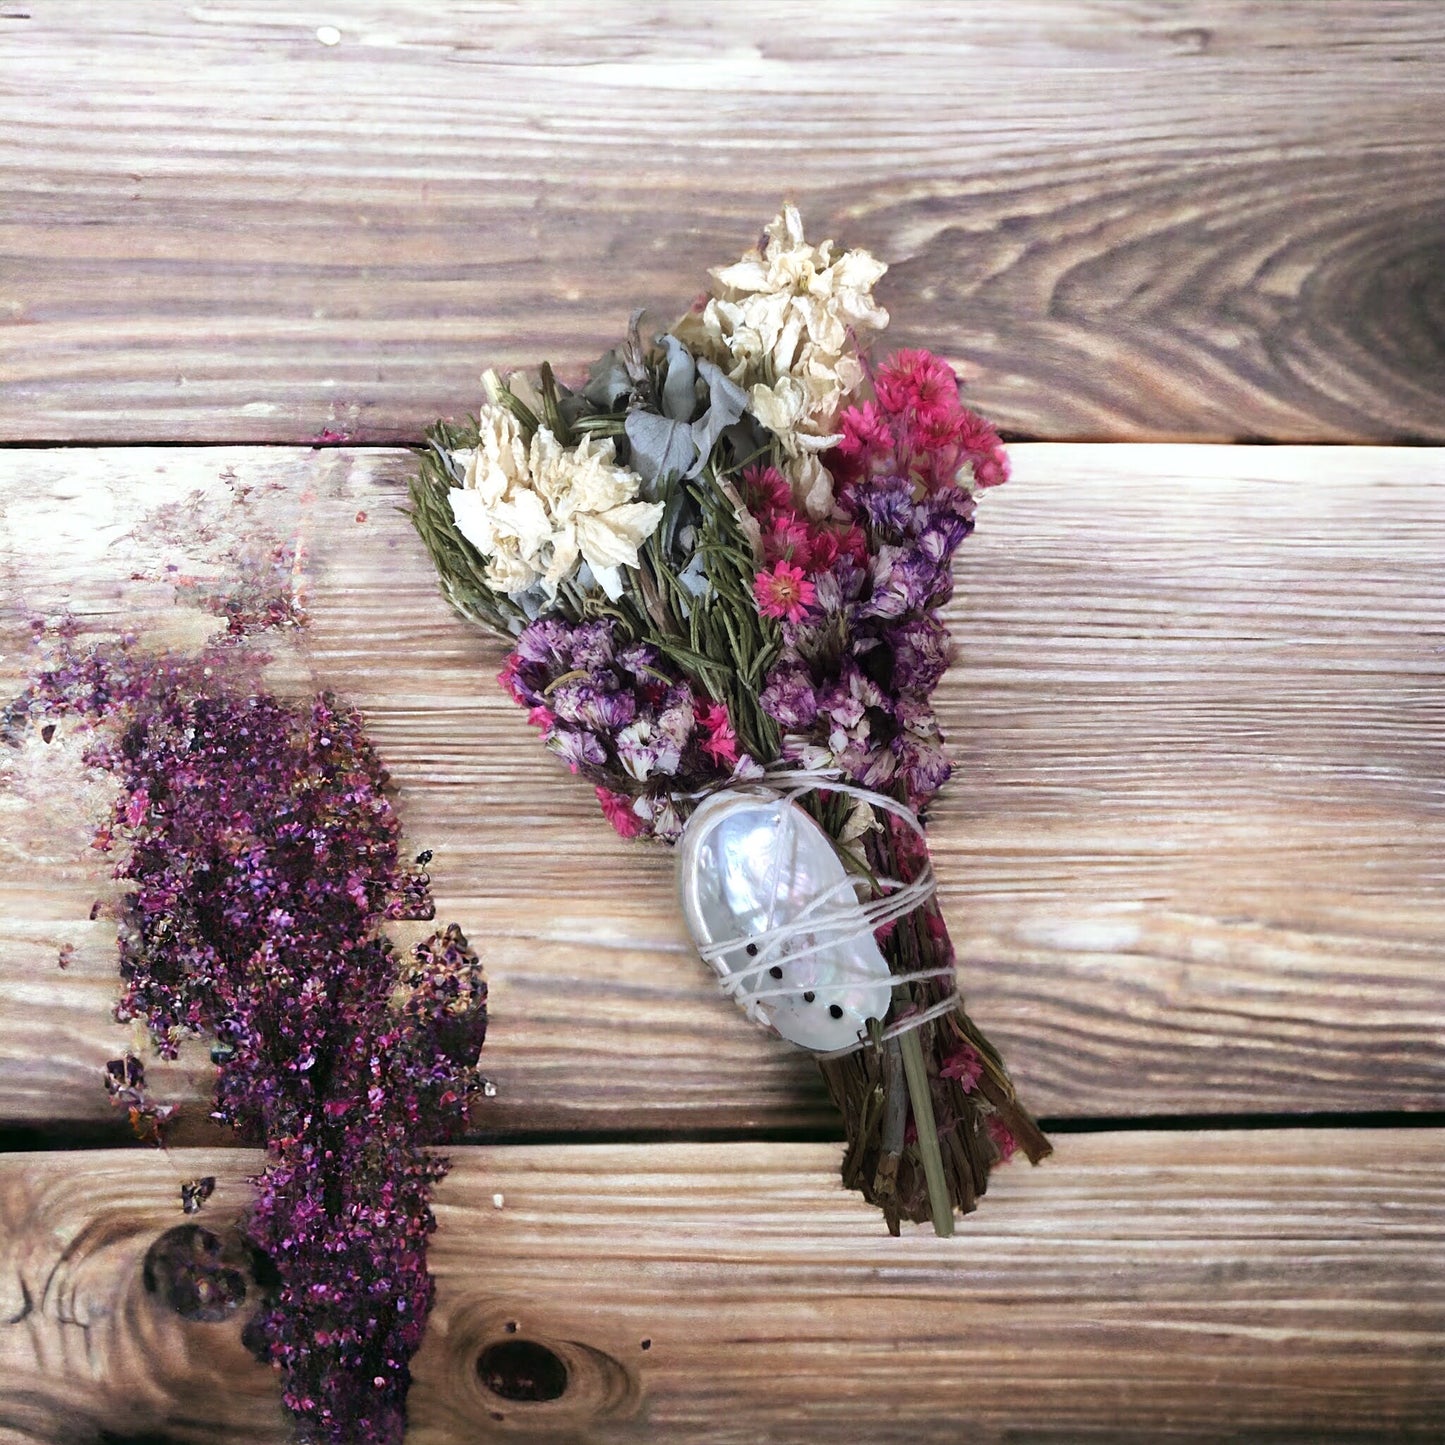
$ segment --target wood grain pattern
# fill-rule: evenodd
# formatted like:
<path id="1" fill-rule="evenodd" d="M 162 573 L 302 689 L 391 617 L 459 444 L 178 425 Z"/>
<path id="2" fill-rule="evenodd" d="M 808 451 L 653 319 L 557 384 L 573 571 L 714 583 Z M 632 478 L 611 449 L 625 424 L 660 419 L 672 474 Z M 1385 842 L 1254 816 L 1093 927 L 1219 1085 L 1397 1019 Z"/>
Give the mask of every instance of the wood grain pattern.
<path id="1" fill-rule="evenodd" d="M 1437 454 L 1425 450 L 1018 446 L 1016 481 L 985 499 L 979 531 L 963 551 L 952 618 L 961 652 L 939 695 L 958 770 L 937 806 L 930 833 L 972 1013 L 1004 1050 L 1028 1102 L 1051 1116 L 1445 1107 L 1445 731 L 1445 497 Z M 304 597 L 311 621 L 279 642 L 271 677 L 286 689 L 334 688 L 361 705 L 398 786 L 400 814 L 416 847 L 432 847 L 440 910 L 476 940 L 491 975 L 494 1025 L 485 1060 L 500 1089 L 477 1126 L 493 1131 L 837 1128 L 808 1060 L 747 1027 L 689 954 L 673 901 L 668 855 L 614 839 L 583 789 L 551 759 L 493 681 L 501 648 L 448 614 L 398 504 L 410 460 L 400 452 L 263 449 L 14 451 L 0 455 L 0 692 L 18 689 L 37 656 L 29 621 L 72 612 L 85 634 L 195 641 L 219 623 L 195 603 L 245 578 Z M 87 830 L 104 797 L 79 769 L 77 742 L 63 733 L 0 754 L 0 1121 L 64 1129 L 110 1122 L 99 1071 L 129 1037 L 108 1019 L 115 990 L 113 924 L 87 916 L 111 886 Z M 185 1098 L 210 1088 L 203 1050 L 156 1076 Z M 288 539 L 302 560 L 272 570 L 268 548 Z"/>
<path id="2" fill-rule="evenodd" d="M 1116 1439 L 1335 1442 L 1439 1438 L 1445 1426 L 1445 1147 L 1436 1131 L 1308 1132 L 1067 1137 L 1049 1165 L 1001 1172 L 984 1210 L 950 1242 L 915 1233 L 890 1241 L 870 1212 L 836 1186 L 833 1146 L 727 1145 L 464 1149 L 438 1194 L 437 1308 L 415 1368 L 410 1445 L 510 1438 L 556 1442 L 899 1442 Z M 97 1435 L 170 1444 L 283 1441 L 272 1374 L 245 1354 L 238 1337 L 248 1306 L 222 1323 L 184 1321 L 144 1284 L 142 1262 L 158 1235 L 179 1223 L 177 1173 L 217 1173 L 218 1194 L 198 1219 L 224 1238 L 259 1155 L 104 1151 L 0 1160 L 0 1442 L 68 1445 Z M 567 1389 L 552 1402 L 509 1401 L 479 1383 L 475 1362 L 486 1345 L 522 1339 L 548 1347 L 568 1365 Z"/>
<path id="3" fill-rule="evenodd" d="M 157 0 L 140 11 L 50 0 L 6 8 L 0 41 L 0 439 L 308 440 L 329 426 L 361 441 L 413 440 L 434 416 L 473 408 L 484 364 L 584 363 L 615 338 L 635 303 L 669 319 L 791 193 L 819 228 L 867 245 L 895 265 L 883 288 L 899 344 L 931 344 L 973 377 L 976 401 L 1010 431 L 1044 438 L 1445 439 L 1445 33 L 1437 6 L 1340 0 L 1318 3 L 906 3 L 833 6 L 824 18 L 769 3 L 629 5 L 573 0 L 548 5 L 352 3 L 336 14 L 339 44 L 319 43 L 316 13 L 274 0 L 222 7 Z"/>

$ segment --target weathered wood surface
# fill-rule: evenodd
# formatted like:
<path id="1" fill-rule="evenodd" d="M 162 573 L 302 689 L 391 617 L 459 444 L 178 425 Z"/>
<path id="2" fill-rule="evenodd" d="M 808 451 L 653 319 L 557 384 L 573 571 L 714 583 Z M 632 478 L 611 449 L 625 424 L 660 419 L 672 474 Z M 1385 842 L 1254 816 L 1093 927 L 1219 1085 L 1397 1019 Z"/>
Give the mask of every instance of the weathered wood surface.
<path id="1" fill-rule="evenodd" d="M 424 1445 L 491 1439 L 696 1442 L 953 1441 L 1248 1438 L 1308 1442 L 1440 1439 L 1445 1421 L 1445 1144 L 1437 1131 L 1301 1131 L 1067 1137 L 1045 1167 L 1005 1169 L 956 1239 L 888 1238 L 871 1212 L 834 1184 L 836 1148 L 825 1145 L 522 1147 L 462 1150 L 438 1195 L 437 1310 L 416 1363 L 409 1442 Z M 214 1171 L 222 1182 L 198 1221 L 225 1237 L 261 1157 L 255 1154 L 110 1152 L 0 1157 L 0 1441 L 61 1444 L 107 1438 L 214 1444 L 284 1440 L 274 1379 L 238 1342 L 249 1304 L 221 1323 L 187 1322 L 144 1285 L 143 1258 L 161 1232 L 180 1224 L 177 1178 Z M 542 1344 L 568 1365 L 567 1389 L 550 1403 L 508 1400 L 478 1382 L 478 1353 L 498 1341 Z"/>
<path id="2" fill-rule="evenodd" d="M 962 646 L 940 703 L 959 768 L 932 818 L 932 839 L 967 996 L 1037 1110 L 1055 1116 L 1445 1107 L 1445 731 L 1445 494 L 1437 454 L 1423 449 L 1018 446 L 1016 480 L 984 501 L 980 529 L 961 554 L 952 619 Z M 219 624 L 196 601 L 231 590 L 246 601 L 279 586 L 305 600 L 310 623 L 277 641 L 276 679 L 291 690 L 331 686 L 366 709 L 415 847 L 432 847 L 440 910 L 476 940 L 490 972 L 495 1025 L 484 1056 L 500 1092 L 476 1123 L 488 1131 L 837 1128 L 807 1059 L 747 1027 L 688 951 L 674 904 L 668 855 L 616 840 L 579 783 L 550 758 L 494 680 L 502 649 L 449 614 L 398 504 L 410 459 L 388 451 L 122 449 L 0 453 L 3 691 L 14 692 L 37 657 L 29 621 L 71 611 L 87 634 L 196 639 Z M 108 1017 L 116 991 L 113 923 L 87 915 L 112 886 L 87 840 L 104 793 L 80 774 L 77 743 L 63 733 L 0 755 L 0 1121 L 58 1131 L 113 1122 L 99 1071 L 130 1037 Z M 184 1097 L 209 1089 L 211 1067 L 203 1053 L 157 1077 Z M 302 560 L 273 568 L 267 548 L 288 541 Z"/>
<path id="3" fill-rule="evenodd" d="M 483 364 L 582 363 L 613 341 L 635 303 L 671 317 L 792 193 L 818 228 L 869 246 L 895 267 L 882 288 L 901 343 L 934 345 L 975 378 L 975 397 L 1009 430 L 1042 438 L 1445 439 L 1445 85 L 1445 25 L 1433 4 L 1335 3 L 914 3 L 797 7 L 567 0 L 542 7 L 361 2 L 327 15 L 290 4 L 97 6 L 86 0 L 13 1 L 0 12 L 0 439 L 308 440 L 328 427 L 361 441 L 413 440 L 434 416 L 473 408 Z M 324 45 L 316 26 L 329 16 L 340 39 Z"/>

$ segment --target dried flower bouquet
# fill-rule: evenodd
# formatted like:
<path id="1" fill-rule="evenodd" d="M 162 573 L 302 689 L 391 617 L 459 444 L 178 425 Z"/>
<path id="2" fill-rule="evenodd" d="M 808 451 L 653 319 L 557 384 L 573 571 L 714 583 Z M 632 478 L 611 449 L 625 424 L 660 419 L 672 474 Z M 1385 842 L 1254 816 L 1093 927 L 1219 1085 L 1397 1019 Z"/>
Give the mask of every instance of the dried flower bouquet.
<path id="1" fill-rule="evenodd" d="M 993 427 L 962 405 L 953 369 L 927 351 L 901 351 L 874 366 L 865 346 L 889 319 L 871 293 L 886 267 L 867 252 L 807 243 L 797 210 L 787 205 L 752 252 L 713 273 L 716 285 L 666 333 L 646 341 L 638 325 L 571 390 L 543 363 L 537 376 L 486 374 L 486 403 L 468 425 L 437 424 L 412 488 L 413 516 L 453 607 L 512 646 L 500 678 L 556 755 L 594 786 L 602 811 L 620 835 L 679 844 L 683 909 L 700 952 L 750 1017 L 814 1051 L 846 1126 L 843 1180 L 881 1208 L 892 1232 L 905 1217 L 950 1234 L 955 1210 L 972 1210 L 993 1166 L 1020 1148 L 1035 1161 L 1050 1147 L 1016 1097 L 998 1055 L 964 1012 L 918 816 L 950 774 L 931 697 L 951 658 L 940 610 L 952 594 L 952 554 L 974 527 L 975 491 L 1007 480 L 1008 458 Z"/>

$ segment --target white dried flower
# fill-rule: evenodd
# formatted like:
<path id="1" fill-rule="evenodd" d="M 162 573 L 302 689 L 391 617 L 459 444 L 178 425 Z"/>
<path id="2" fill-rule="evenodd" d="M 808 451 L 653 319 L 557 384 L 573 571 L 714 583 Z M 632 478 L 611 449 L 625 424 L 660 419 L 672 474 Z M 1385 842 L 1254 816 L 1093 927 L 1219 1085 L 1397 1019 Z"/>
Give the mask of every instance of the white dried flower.
<path id="1" fill-rule="evenodd" d="M 539 427 L 528 447 L 517 419 L 503 406 L 488 403 L 480 410 L 478 446 L 453 455 L 465 468 L 461 487 L 451 489 L 448 495 L 457 528 L 487 560 L 485 579 L 497 589 L 514 595 L 540 583 L 551 597 L 585 560 L 598 584 L 614 601 L 622 592 L 621 567 L 637 565 L 639 548 L 662 521 L 663 504 L 637 501 L 640 477 L 614 462 L 614 442 L 585 437 L 573 448 L 564 447 L 547 427 Z"/>
<path id="2" fill-rule="evenodd" d="M 768 228 L 765 248 L 748 252 L 738 263 L 713 270 L 717 292 L 702 308 L 683 317 L 673 330 L 694 352 L 716 361 L 731 379 L 749 390 L 749 410 L 778 437 L 790 459 L 825 450 L 839 439 L 834 429 L 840 409 L 864 382 L 865 372 L 856 350 L 856 334 L 885 327 L 889 318 L 870 293 L 887 267 L 864 250 L 835 253 L 831 240 L 815 247 L 805 241 L 799 211 L 788 203 Z M 827 473 L 819 465 L 809 472 L 812 481 Z"/>

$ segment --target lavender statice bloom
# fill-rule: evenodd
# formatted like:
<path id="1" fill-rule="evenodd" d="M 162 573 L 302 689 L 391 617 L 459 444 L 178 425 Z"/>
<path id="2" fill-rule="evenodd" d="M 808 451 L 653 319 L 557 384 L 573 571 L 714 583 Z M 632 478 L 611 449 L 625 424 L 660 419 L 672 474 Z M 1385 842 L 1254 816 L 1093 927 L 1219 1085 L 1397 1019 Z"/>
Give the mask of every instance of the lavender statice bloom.
<path id="1" fill-rule="evenodd" d="M 825 720 L 833 728 L 855 730 L 862 724 L 868 711 L 872 708 L 884 713 L 888 712 L 888 700 L 878 685 L 861 670 L 853 660 L 847 660 L 835 680 L 818 689 L 818 703 L 820 720 Z"/>
<path id="2" fill-rule="evenodd" d="M 675 814 L 638 794 L 684 793 L 718 779 L 729 763 L 707 753 L 697 720 L 701 700 L 649 644 L 626 642 L 626 634 L 611 620 L 577 624 L 548 617 L 523 631 L 501 677 L 518 702 L 529 708 L 532 721 L 544 729 L 547 746 L 602 789 L 603 809 L 628 822 L 628 836 L 632 836 L 631 818 L 638 818 L 658 837 L 671 837 Z"/>
<path id="3" fill-rule="evenodd" d="M 539 664 L 551 670 L 566 671 L 570 665 L 571 636 L 574 629 L 559 619 L 542 619 L 527 626 L 514 642 L 514 654 L 522 662 L 535 665 Z"/>
<path id="4" fill-rule="evenodd" d="M 882 641 L 892 656 L 892 685 L 901 694 L 926 695 L 932 692 L 952 661 L 953 645 L 946 629 L 935 613 L 911 618 L 883 632 Z"/>
<path id="5" fill-rule="evenodd" d="M 592 733 L 584 729 L 557 725 L 548 730 L 545 745 L 560 757 L 574 773 L 583 771 L 588 768 L 601 768 L 607 763 L 607 752 L 601 741 Z"/>
<path id="6" fill-rule="evenodd" d="M 797 662 L 784 661 L 772 670 L 760 699 L 763 710 L 786 730 L 793 731 L 809 728 L 817 718 L 819 710 L 818 694 L 804 666 Z"/>
<path id="7" fill-rule="evenodd" d="M 658 670 L 658 654 L 655 648 L 647 644 L 637 643 L 626 647 L 619 652 L 616 659 L 617 665 L 632 678 L 639 681 L 648 678 L 656 678 Z"/>
<path id="8" fill-rule="evenodd" d="M 918 551 L 939 567 L 947 569 L 957 548 L 973 531 L 975 503 L 971 495 L 956 489 L 950 489 L 929 495 L 920 505 L 915 541 Z"/>
<path id="9" fill-rule="evenodd" d="M 921 612 L 935 605 L 952 582 L 947 568 L 912 546 L 890 546 L 881 547 L 873 562 L 873 584 L 871 596 L 857 608 L 859 616 L 866 618 L 900 618 Z"/>
<path id="10" fill-rule="evenodd" d="M 855 521 L 867 524 L 880 539 L 899 542 L 914 530 L 916 508 L 913 483 L 910 479 L 894 475 L 865 477 L 846 488 L 840 500 Z"/>
<path id="11" fill-rule="evenodd" d="M 904 778 L 909 801 L 915 807 L 920 806 L 942 787 L 952 773 L 952 766 L 938 740 L 931 740 L 908 732 L 895 741 L 899 757 L 900 773 Z"/>
<path id="12" fill-rule="evenodd" d="M 568 649 L 572 667 L 596 670 L 608 667 L 613 663 L 615 650 L 613 626 L 610 622 L 600 621 L 575 627 L 570 633 Z"/>
<path id="13" fill-rule="evenodd" d="M 555 715 L 564 722 L 573 723 L 600 735 L 615 733 L 633 720 L 637 711 L 637 699 L 634 693 L 616 685 L 616 679 L 607 673 L 598 672 L 588 678 L 560 684 L 550 692 L 548 702 Z"/>
<path id="14" fill-rule="evenodd" d="M 639 718 L 617 733 L 616 748 L 619 759 L 628 775 L 639 782 L 654 781 L 679 775 L 683 769 L 683 757 L 696 732 L 696 719 L 691 691 L 684 684 L 669 689 L 657 711 L 650 716 Z"/>

